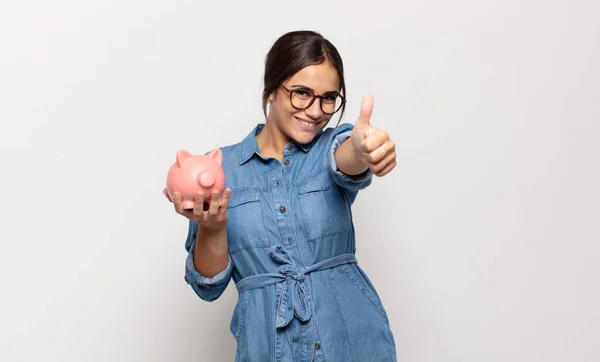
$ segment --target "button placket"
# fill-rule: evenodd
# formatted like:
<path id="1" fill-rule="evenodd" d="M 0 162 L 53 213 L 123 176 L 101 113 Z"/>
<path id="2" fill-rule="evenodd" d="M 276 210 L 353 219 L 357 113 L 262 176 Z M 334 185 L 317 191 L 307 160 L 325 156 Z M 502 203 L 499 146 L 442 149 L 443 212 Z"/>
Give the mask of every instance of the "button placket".
<path id="1" fill-rule="evenodd" d="M 285 193 L 285 181 L 281 171 L 283 167 L 279 161 L 274 161 L 270 176 L 270 182 L 273 186 L 270 191 L 272 200 L 272 206 L 276 213 L 276 224 L 279 234 L 279 238 L 282 245 L 289 245 L 292 236 L 288 221 L 286 204 L 287 200 Z"/>
<path id="2" fill-rule="evenodd" d="M 289 157 L 293 150 L 294 150 L 294 146 L 292 144 L 288 144 L 284 149 L 284 157 L 283 164 L 287 166 L 291 162 L 289 158 L 285 158 L 288 157 Z M 285 151 L 287 150 L 288 152 Z"/>

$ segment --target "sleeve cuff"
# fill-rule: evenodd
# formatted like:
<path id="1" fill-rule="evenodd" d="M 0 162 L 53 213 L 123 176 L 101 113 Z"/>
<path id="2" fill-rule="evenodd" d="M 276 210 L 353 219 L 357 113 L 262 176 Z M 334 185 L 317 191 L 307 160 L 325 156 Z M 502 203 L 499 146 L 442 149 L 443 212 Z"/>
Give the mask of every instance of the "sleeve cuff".
<path id="1" fill-rule="evenodd" d="M 228 282 L 231 276 L 233 267 L 232 261 L 230 256 L 228 256 L 228 263 L 225 269 L 213 277 L 209 278 L 202 275 L 195 269 L 193 261 L 193 256 L 195 247 L 195 243 L 193 243 L 188 254 L 186 261 L 186 273 L 184 279 L 188 284 L 192 284 L 192 283 L 205 286 L 213 286 L 221 284 Z"/>
<path id="2" fill-rule="evenodd" d="M 335 153 L 342 143 L 352 135 L 352 129 L 349 129 L 338 134 L 333 137 L 333 140 L 328 152 L 328 158 L 330 170 L 335 181 L 342 187 L 352 190 L 358 190 L 369 186 L 372 181 L 373 175 L 372 171 L 368 169 L 362 173 L 357 175 L 348 175 L 338 170 L 336 161 L 335 160 Z"/>

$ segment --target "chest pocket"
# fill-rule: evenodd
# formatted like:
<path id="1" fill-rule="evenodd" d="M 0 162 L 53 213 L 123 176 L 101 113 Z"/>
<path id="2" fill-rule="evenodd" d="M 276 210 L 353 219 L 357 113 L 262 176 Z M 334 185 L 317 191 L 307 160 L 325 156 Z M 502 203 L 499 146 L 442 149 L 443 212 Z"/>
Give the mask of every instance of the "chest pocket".
<path id="1" fill-rule="evenodd" d="M 348 231 L 351 225 L 351 214 L 349 206 L 342 192 L 332 179 L 327 168 L 325 168 L 315 174 L 312 174 L 299 184 L 297 189 L 298 197 L 298 205 L 302 221 L 302 226 L 309 240 L 312 241 L 325 237 L 342 233 Z"/>
<path id="2" fill-rule="evenodd" d="M 268 239 L 263 219 L 261 197 L 259 190 L 247 189 L 236 189 L 232 188 L 232 193 L 227 207 L 228 217 L 227 229 L 228 239 L 228 247 L 229 253 L 234 253 L 241 250 L 258 247 L 268 247 Z"/>

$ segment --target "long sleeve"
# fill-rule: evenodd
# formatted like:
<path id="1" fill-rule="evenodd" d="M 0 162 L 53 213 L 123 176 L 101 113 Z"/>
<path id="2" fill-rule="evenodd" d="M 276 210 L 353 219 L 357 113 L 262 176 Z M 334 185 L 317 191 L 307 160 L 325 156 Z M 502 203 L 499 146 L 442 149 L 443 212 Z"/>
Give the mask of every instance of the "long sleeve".
<path id="1" fill-rule="evenodd" d="M 185 244 L 185 248 L 188 253 L 185 264 L 185 280 L 199 297 L 203 300 L 211 302 L 219 298 L 227 287 L 231 279 L 233 268 L 231 257 L 229 257 L 228 264 L 225 269 L 213 277 L 209 278 L 202 275 L 195 269 L 193 259 L 196 237 L 198 230 L 198 224 L 191 219 L 189 223 L 188 235 Z"/>
<path id="2" fill-rule="evenodd" d="M 338 170 L 335 158 L 335 153 L 342 143 L 350 137 L 354 126 L 346 123 L 340 125 L 333 130 L 329 138 L 328 158 L 329 168 L 334 181 L 345 190 L 346 194 L 350 199 L 353 202 L 358 192 L 359 191 L 367 187 L 372 183 L 373 175 L 372 171 L 368 169 L 364 172 L 358 175 L 347 175 Z"/>

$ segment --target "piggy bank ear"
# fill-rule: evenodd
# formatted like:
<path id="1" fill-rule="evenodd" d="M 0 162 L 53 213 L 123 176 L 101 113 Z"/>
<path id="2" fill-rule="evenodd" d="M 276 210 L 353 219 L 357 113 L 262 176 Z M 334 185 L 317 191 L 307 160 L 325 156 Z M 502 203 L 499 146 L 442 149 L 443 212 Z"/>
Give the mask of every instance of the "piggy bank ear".
<path id="1" fill-rule="evenodd" d="M 222 164 L 222 152 L 220 148 L 215 148 L 217 149 L 212 150 L 208 155 L 209 158 L 214 159 L 217 163 Z"/>
<path id="2" fill-rule="evenodd" d="M 176 159 L 177 165 L 180 167 L 182 167 L 184 163 L 188 158 L 192 158 L 193 156 L 191 153 L 186 150 L 180 150 L 177 152 Z"/>

